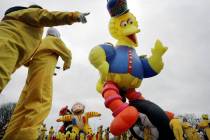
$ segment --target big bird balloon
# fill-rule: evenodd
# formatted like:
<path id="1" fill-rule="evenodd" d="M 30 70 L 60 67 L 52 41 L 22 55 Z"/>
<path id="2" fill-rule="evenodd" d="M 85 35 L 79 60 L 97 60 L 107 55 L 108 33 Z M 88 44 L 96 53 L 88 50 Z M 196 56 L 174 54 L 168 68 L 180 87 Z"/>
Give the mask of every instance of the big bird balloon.
<path id="1" fill-rule="evenodd" d="M 110 109 L 113 113 L 114 119 L 111 123 L 110 130 L 113 135 L 119 135 L 126 131 L 135 123 L 137 119 L 139 114 L 138 110 L 134 107 L 122 101 L 122 97 L 126 97 L 130 102 L 138 100 L 148 105 L 141 106 L 140 110 L 144 110 L 149 107 L 151 109 L 150 105 L 154 106 L 159 112 L 163 113 L 164 111 L 155 104 L 144 99 L 144 98 L 139 91 L 138 93 L 135 89 L 139 87 L 143 79 L 146 78 L 152 77 L 160 73 L 164 65 L 162 59 L 163 54 L 167 51 L 167 47 L 162 44 L 160 40 L 156 41 L 154 48 L 152 48 L 152 54 L 150 57 L 142 56 L 138 55 L 135 49 L 138 45 L 136 34 L 140 32 L 136 18 L 128 9 L 126 0 L 109 0 L 107 3 L 107 8 L 111 17 L 109 24 L 109 31 L 112 37 L 118 41 L 115 46 L 110 43 L 101 44 L 97 46 L 92 49 L 89 55 L 89 59 L 92 65 L 99 71 L 100 75 L 96 88 L 102 95 L 105 100 L 105 106 Z M 158 126 L 166 126 L 169 131 L 170 131 L 169 124 L 166 114 L 162 115 L 167 119 L 166 123 Z M 144 113 L 149 117 L 155 112 L 151 111 Z M 158 117 L 156 115 L 157 119 L 153 119 L 152 123 L 157 122 L 159 123 Z M 168 137 L 162 138 L 166 140 L 171 139 Z M 160 136 L 164 133 L 160 132 Z M 171 134 L 173 132 L 169 132 Z"/>

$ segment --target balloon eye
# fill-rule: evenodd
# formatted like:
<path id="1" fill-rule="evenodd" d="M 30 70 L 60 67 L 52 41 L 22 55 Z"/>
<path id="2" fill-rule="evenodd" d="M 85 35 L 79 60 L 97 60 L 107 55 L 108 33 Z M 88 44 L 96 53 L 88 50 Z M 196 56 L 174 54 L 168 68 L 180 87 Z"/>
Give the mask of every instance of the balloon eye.
<path id="1" fill-rule="evenodd" d="M 126 27 L 127 26 L 127 22 L 126 21 L 122 21 L 120 24 L 121 27 Z"/>
<path id="2" fill-rule="evenodd" d="M 133 24 L 133 20 L 132 19 L 128 19 L 127 22 L 129 24 Z"/>

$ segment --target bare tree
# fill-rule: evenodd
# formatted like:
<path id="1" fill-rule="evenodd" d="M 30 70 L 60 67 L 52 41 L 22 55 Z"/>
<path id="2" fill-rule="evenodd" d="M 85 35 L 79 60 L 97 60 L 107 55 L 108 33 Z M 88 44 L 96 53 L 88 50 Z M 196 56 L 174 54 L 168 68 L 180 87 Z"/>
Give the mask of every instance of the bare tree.
<path id="1" fill-rule="evenodd" d="M 7 103 L 0 106 L 0 139 L 2 139 L 6 129 L 9 121 L 12 115 L 13 110 L 14 110 L 16 103 Z"/>

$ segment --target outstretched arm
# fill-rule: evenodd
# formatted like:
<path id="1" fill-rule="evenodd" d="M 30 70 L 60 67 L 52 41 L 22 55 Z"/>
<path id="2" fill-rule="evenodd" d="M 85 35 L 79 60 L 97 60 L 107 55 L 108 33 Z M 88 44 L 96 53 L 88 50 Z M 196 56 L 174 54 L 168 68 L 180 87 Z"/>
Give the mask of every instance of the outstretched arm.
<path id="1" fill-rule="evenodd" d="M 49 11 L 45 9 L 34 8 L 30 8 L 28 9 L 22 10 L 15 12 L 13 12 L 5 16 L 4 19 L 13 19 L 18 20 L 33 26 L 39 27 L 43 27 L 47 26 L 48 27 L 62 25 L 68 24 L 70 25 L 74 23 L 75 22 L 79 22 L 82 20 L 80 19 L 81 13 L 79 12 L 61 12 L 57 11 L 49 12 Z"/>
<path id="2" fill-rule="evenodd" d="M 62 59 L 64 61 L 63 70 L 66 70 L 70 68 L 72 56 L 70 49 L 69 50 L 61 39 L 57 39 L 57 45 L 55 49 L 56 52 Z"/>
<path id="3" fill-rule="evenodd" d="M 148 62 L 151 67 L 156 73 L 160 73 L 160 72 L 162 69 L 164 65 L 162 61 L 162 57 L 165 52 L 166 52 L 168 48 L 164 46 L 163 45 L 161 41 L 159 40 L 157 40 L 155 44 L 155 46 L 156 47 L 152 48 L 152 57 L 151 55 L 148 59 Z"/>
<path id="4" fill-rule="evenodd" d="M 56 120 L 58 122 L 62 122 L 67 121 L 68 122 L 72 120 L 73 119 L 72 115 L 65 115 L 61 117 Z"/>
<path id="5" fill-rule="evenodd" d="M 158 39 L 155 44 L 155 46 L 156 47 L 152 48 L 152 55 L 148 58 L 145 56 L 140 56 L 140 60 L 141 60 L 143 66 L 144 78 L 147 78 L 152 77 L 158 74 L 162 69 L 164 64 L 163 64 L 162 60 L 162 56 L 165 52 L 167 49 L 167 47 L 164 47 L 160 41 Z"/>
<path id="6" fill-rule="evenodd" d="M 101 116 L 101 114 L 97 112 L 88 112 L 85 114 L 87 118 L 97 117 Z"/>

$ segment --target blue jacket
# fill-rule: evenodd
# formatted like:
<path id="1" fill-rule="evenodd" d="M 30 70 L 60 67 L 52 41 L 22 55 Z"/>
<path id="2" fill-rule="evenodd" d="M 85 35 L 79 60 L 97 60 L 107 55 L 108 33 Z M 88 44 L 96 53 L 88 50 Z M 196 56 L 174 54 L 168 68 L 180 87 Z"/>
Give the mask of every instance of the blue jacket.
<path id="1" fill-rule="evenodd" d="M 144 57 L 139 57 L 134 49 L 127 46 L 118 46 L 114 47 L 111 45 L 107 44 L 103 44 L 99 46 L 104 50 L 106 55 L 106 59 L 109 64 L 109 72 L 112 73 L 125 74 L 129 73 L 133 76 L 139 79 L 148 78 L 157 75 L 157 74 L 151 67 L 148 62 L 148 59 Z"/>

